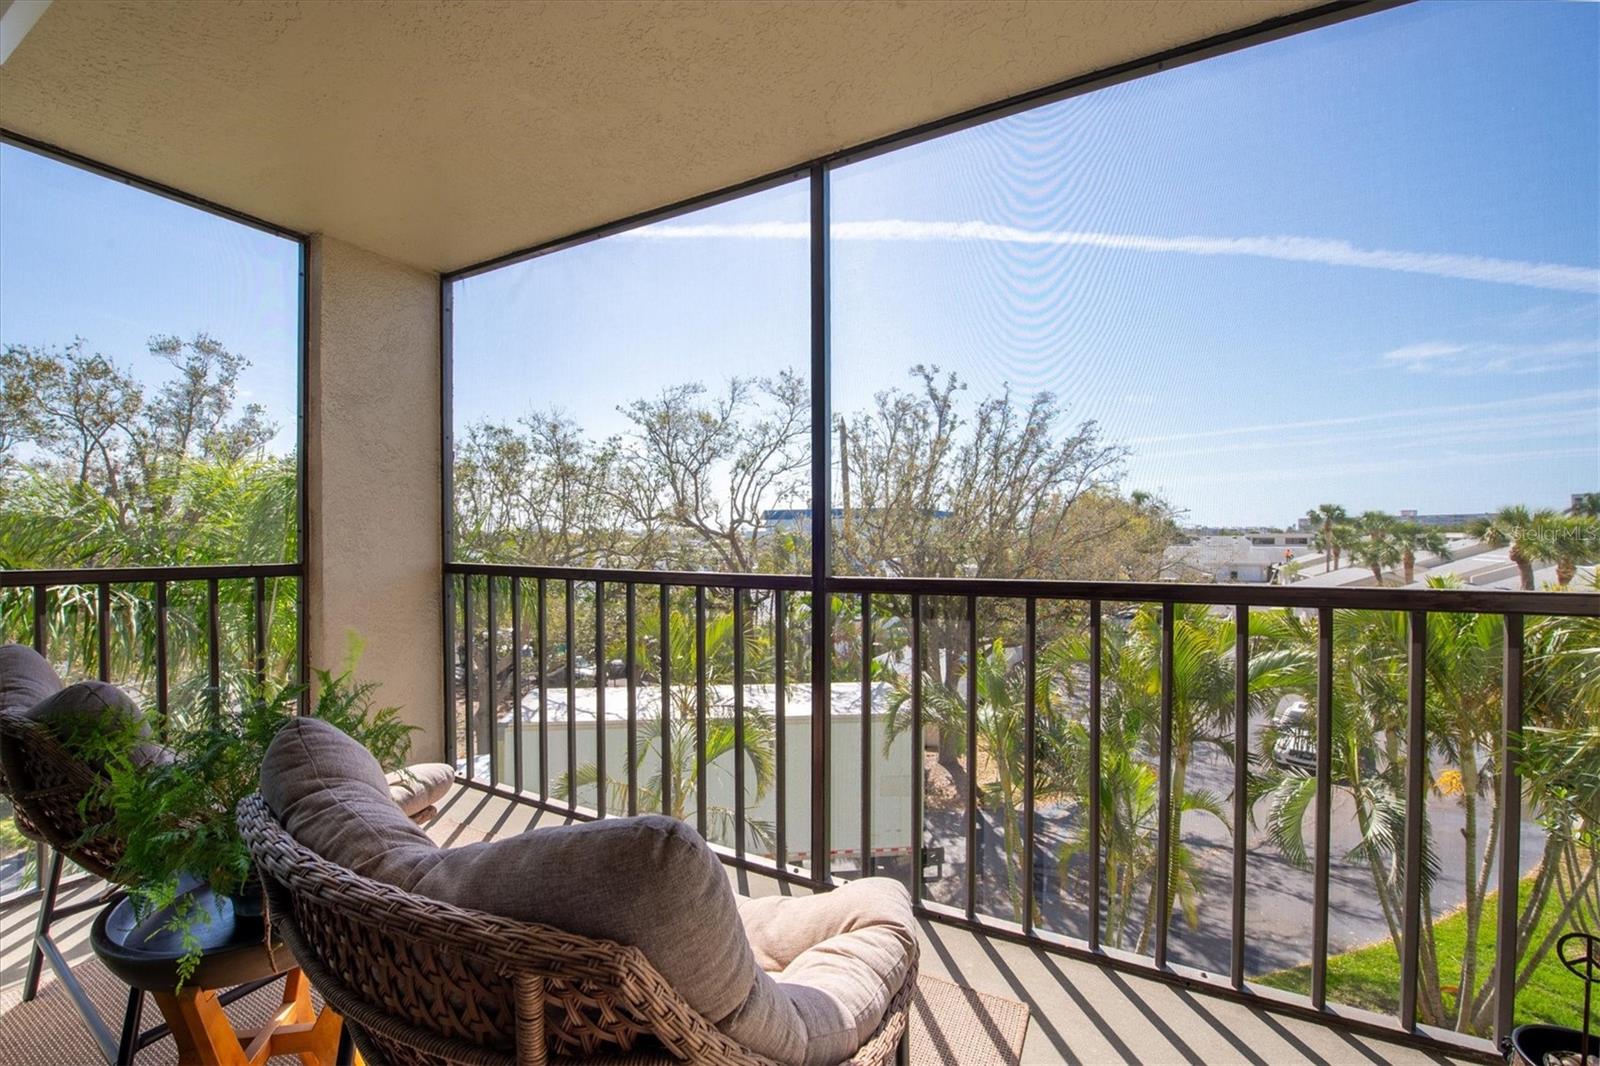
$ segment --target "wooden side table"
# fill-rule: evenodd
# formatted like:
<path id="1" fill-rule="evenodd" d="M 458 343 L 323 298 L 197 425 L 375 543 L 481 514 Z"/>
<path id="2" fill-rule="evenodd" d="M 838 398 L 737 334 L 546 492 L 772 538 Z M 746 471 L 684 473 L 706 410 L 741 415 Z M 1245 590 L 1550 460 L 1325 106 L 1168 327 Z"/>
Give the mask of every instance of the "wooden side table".
<path id="1" fill-rule="evenodd" d="M 110 971 L 134 988 L 152 994 L 177 1044 L 180 1066 L 259 1066 L 275 1055 L 296 1054 L 305 1066 L 338 1066 L 342 1019 L 332 1009 L 314 1010 L 309 982 L 281 943 L 268 948 L 262 917 L 238 912 L 233 901 L 201 886 L 186 895 L 210 917 L 195 920 L 190 930 L 205 950 L 196 973 L 177 991 L 177 963 L 184 953 L 181 935 L 164 927 L 172 917 L 170 909 L 139 918 L 128 898 L 110 905 L 98 915 L 91 932 L 91 946 Z M 279 975 L 285 977 L 281 1005 L 265 1025 L 244 1031 L 235 1030 L 219 999 L 218 991 Z"/>

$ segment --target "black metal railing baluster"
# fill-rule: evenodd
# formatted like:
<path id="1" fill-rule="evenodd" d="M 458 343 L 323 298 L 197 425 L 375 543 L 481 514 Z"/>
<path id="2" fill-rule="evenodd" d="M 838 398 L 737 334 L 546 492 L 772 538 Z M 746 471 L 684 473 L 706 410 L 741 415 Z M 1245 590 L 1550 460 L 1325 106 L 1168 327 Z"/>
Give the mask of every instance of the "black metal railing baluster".
<path id="1" fill-rule="evenodd" d="M 977 775 L 978 771 L 977 742 L 977 661 L 979 654 L 978 637 L 977 598 L 968 595 L 966 602 L 967 669 L 965 683 L 965 734 L 967 767 L 966 810 L 966 840 L 965 915 L 970 922 L 976 920 L 978 877 L 981 858 L 979 852 Z"/>
<path id="2" fill-rule="evenodd" d="M 541 799 L 548 801 L 550 797 L 549 764 L 548 693 L 547 673 L 550 660 L 548 644 L 547 597 L 548 593 L 546 579 L 541 577 L 536 580 L 536 632 L 538 651 L 537 695 L 538 705 L 538 770 L 539 792 Z"/>
<path id="3" fill-rule="evenodd" d="M 706 605 L 705 586 L 698 585 L 694 587 L 695 695 L 695 753 L 696 826 L 702 837 L 708 836 L 707 758 L 707 714 Z"/>
<path id="4" fill-rule="evenodd" d="M 446 726 L 444 738 L 445 759 L 454 771 L 457 767 L 458 737 L 458 725 L 456 709 L 456 679 L 455 674 L 457 650 L 456 635 L 457 575 L 447 572 L 443 586 L 443 602 L 444 700 Z M 305 713 L 304 702 L 301 698 L 301 713 Z M 468 578 L 463 576 L 459 579 L 464 583 Z"/>
<path id="5" fill-rule="evenodd" d="M 214 709 L 220 706 L 220 696 L 221 674 L 220 665 L 221 637 L 218 580 L 210 579 L 207 583 L 207 630 L 208 652 L 208 683 L 211 693 L 210 697 Z"/>
<path id="6" fill-rule="evenodd" d="M 1313 942 L 1311 1004 L 1317 1010 L 1325 1009 L 1329 918 L 1329 885 L 1331 822 L 1331 782 L 1333 677 L 1333 613 L 1331 608 L 1321 607 L 1317 614 L 1317 731 L 1313 921 Z"/>
<path id="7" fill-rule="evenodd" d="M 1024 650 L 1024 739 L 1023 800 L 1022 913 L 1019 918 L 1024 934 L 1033 934 L 1035 820 L 1034 801 L 1036 744 L 1037 624 L 1037 601 L 1031 597 L 1025 601 Z M 1002 817 L 1009 817 L 1009 812 L 1002 812 Z"/>
<path id="8" fill-rule="evenodd" d="M 575 583 L 571 578 L 564 582 L 564 640 L 566 691 L 566 752 L 567 808 L 569 812 L 576 811 L 578 793 L 576 679 L 576 666 Z"/>
<path id="9" fill-rule="evenodd" d="M 1403 863 L 1402 958 L 1399 1019 L 1402 1028 L 1411 1029 L 1416 1023 L 1421 917 L 1421 886 L 1426 748 L 1425 699 L 1427 615 L 1421 611 L 1411 611 L 1408 620 L 1408 713 L 1406 757 L 1406 795 Z"/>
<path id="10" fill-rule="evenodd" d="M 111 648 L 110 643 L 111 631 L 110 610 L 111 588 L 110 583 L 102 582 L 97 587 L 97 617 L 96 621 L 97 639 L 98 676 L 100 681 L 107 682 L 111 681 Z"/>
<path id="11" fill-rule="evenodd" d="M 499 697 L 498 667 L 497 656 L 498 618 L 496 589 L 497 579 L 491 575 L 486 577 L 485 609 L 486 613 L 486 655 L 485 672 L 487 680 L 487 696 L 485 700 L 485 745 L 488 757 L 488 781 L 491 788 L 497 787 L 499 780 L 497 727 Z"/>
<path id="12" fill-rule="evenodd" d="M 609 667 L 605 652 L 606 632 L 604 615 L 605 611 L 605 582 L 596 581 L 595 586 L 595 637 L 596 681 L 595 737 L 596 767 L 596 813 L 598 817 L 605 817 L 608 809 L 608 798 L 609 778 L 607 766 L 606 737 L 607 726 L 606 709 L 606 684 Z"/>
<path id="13" fill-rule="evenodd" d="M 1173 755 L 1175 605 L 1169 600 L 1161 604 L 1160 673 L 1159 685 L 1160 723 L 1158 765 L 1158 808 L 1155 929 L 1154 934 L 1154 964 L 1159 968 L 1166 967 L 1168 951 L 1168 931 L 1171 906 L 1171 874 L 1174 828 L 1174 805 L 1172 793 Z"/>
<path id="14" fill-rule="evenodd" d="M 1088 815 L 1089 823 L 1090 859 L 1088 944 L 1091 951 L 1100 950 L 1103 863 L 1102 854 L 1102 805 L 1101 798 L 1102 776 L 1101 728 L 1102 642 L 1102 607 L 1100 599 L 1089 600 L 1089 778 Z"/>
<path id="15" fill-rule="evenodd" d="M 1250 704 L 1249 655 L 1250 616 L 1248 604 L 1238 604 L 1235 608 L 1235 641 L 1234 654 L 1235 690 L 1234 707 L 1233 828 L 1230 970 L 1231 983 L 1237 990 L 1244 987 L 1244 947 L 1245 943 L 1247 851 L 1245 826 L 1248 815 L 1248 785 Z"/>
<path id="16" fill-rule="evenodd" d="M 474 674 L 473 603 L 473 575 L 466 575 L 463 580 L 462 597 L 463 645 L 463 673 L 464 735 L 466 770 L 466 780 L 472 782 L 477 780 Z"/>
<path id="17" fill-rule="evenodd" d="M 786 713 L 787 646 L 787 602 L 784 590 L 773 591 L 774 628 L 774 737 L 776 766 L 775 789 L 776 816 L 775 821 L 775 862 L 782 869 L 788 862 L 786 825 L 787 787 Z"/>
<path id="18" fill-rule="evenodd" d="M 1508 613 L 1504 617 L 1502 720 L 1499 739 L 1501 768 L 1499 791 L 1501 834 L 1499 845 L 1499 886 L 1497 910 L 1495 1035 L 1496 1044 L 1509 1037 L 1513 1027 L 1517 968 L 1521 947 L 1517 934 L 1521 872 L 1520 861 L 1522 801 L 1518 755 L 1524 724 L 1524 616 Z"/>
<path id="19" fill-rule="evenodd" d="M 924 795 L 925 783 L 923 726 L 922 722 L 924 638 L 922 622 L 922 596 L 913 592 L 910 597 L 911 631 L 911 676 L 910 680 L 911 746 L 911 894 L 914 905 L 921 903 L 923 894 L 924 846 Z"/>
<path id="20" fill-rule="evenodd" d="M 32 640 L 35 651 L 42 657 L 48 657 L 47 586 L 37 585 L 32 588 Z M 41 842 L 35 842 L 33 846 L 35 853 L 34 878 L 35 888 L 31 891 L 36 892 L 42 891 L 47 875 L 48 848 Z M 164 717 L 162 723 L 164 730 L 165 724 Z"/>
<path id="21" fill-rule="evenodd" d="M 672 751 L 671 753 L 673 717 L 671 694 L 671 607 L 669 586 L 663 583 L 659 589 L 659 636 L 661 698 L 659 714 L 661 773 L 659 792 L 660 812 L 669 815 L 674 812 Z"/>
<path id="22" fill-rule="evenodd" d="M 47 608 L 48 590 L 46 586 L 38 585 L 32 588 L 32 634 L 33 646 L 41 657 L 48 656 L 48 639 Z"/>
<path id="23" fill-rule="evenodd" d="M 745 856 L 746 805 L 745 794 L 745 722 L 744 718 L 745 630 L 744 591 L 736 588 L 731 590 L 733 601 L 732 608 L 734 635 L 733 656 L 734 740 L 734 779 L 735 801 L 734 846 L 736 857 L 742 860 Z"/>
<path id="24" fill-rule="evenodd" d="M 861 669 L 860 680 L 860 794 L 859 798 L 860 828 L 860 859 L 858 869 L 861 876 L 870 876 L 873 871 L 872 846 L 872 793 L 873 783 L 871 749 L 871 718 L 872 714 L 871 673 L 872 654 L 871 593 L 863 593 L 860 598 L 861 619 L 860 624 Z"/>
<path id="25" fill-rule="evenodd" d="M 626 706 L 627 814 L 632 817 L 638 813 L 637 717 L 637 657 L 636 584 L 630 581 L 625 584 L 625 616 L 624 620 L 625 640 L 624 667 L 626 675 Z"/>
<path id="26" fill-rule="evenodd" d="M 253 673 L 258 691 L 264 689 L 266 676 L 266 579 L 258 575 L 253 581 Z"/>
<path id="27" fill-rule="evenodd" d="M 170 716 L 169 667 L 168 656 L 168 587 L 166 581 L 156 581 L 155 586 L 155 640 L 157 713 L 162 741 L 166 740 L 169 734 Z"/>
<path id="28" fill-rule="evenodd" d="M 512 658 L 511 731 L 513 770 L 513 789 L 520 795 L 525 788 L 523 700 L 524 690 L 522 622 L 523 609 L 521 577 L 511 576 L 510 581 L 511 604 L 511 654 Z"/>

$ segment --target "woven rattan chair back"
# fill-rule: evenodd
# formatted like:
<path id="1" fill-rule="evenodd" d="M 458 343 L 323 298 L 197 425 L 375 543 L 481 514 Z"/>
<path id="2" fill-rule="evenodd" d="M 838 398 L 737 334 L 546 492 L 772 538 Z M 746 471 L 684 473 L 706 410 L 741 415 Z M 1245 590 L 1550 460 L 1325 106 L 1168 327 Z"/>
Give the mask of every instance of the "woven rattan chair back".
<path id="1" fill-rule="evenodd" d="M 45 724 L 12 712 L 0 712 L 0 765 L 3 769 L 4 787 L 12 802 L 17 826 L 24 835 L 50 845 L 84 869 L 115 883 L 115 869 L 123 853 L 123 841 L 105 828 L 110 822 L 110 812 L 88 800 L 102 781 L 96 770 L 70 752 Z"/>
<path id="2" fill-rule="evenodd" d="M 284 831 L 258 795 L 241 804 L 238 822 L 268 889 L 275 927 L 322 994 L 344 1015 L 368 1060 L 396 1064 L 462 1062 L 533 1064 L 547 1062 L 547 1055 L 588 1057 L 607 1052 L 657 1051 L 672 1059 L 743 1066 L 764 1066 L 769 1061 L 748 1053 L 711 1026 L 679 997 L 636 948 L 459 908 L 367 879 L 326 861 L 298 844 Z"/>

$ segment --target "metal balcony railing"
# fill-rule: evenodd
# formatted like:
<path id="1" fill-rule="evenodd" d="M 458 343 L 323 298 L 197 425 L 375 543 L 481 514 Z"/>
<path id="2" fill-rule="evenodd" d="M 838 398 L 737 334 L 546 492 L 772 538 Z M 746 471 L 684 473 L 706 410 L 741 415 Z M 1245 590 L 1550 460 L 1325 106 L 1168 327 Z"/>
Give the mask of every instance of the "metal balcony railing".
<path id="1" fill-rule="evenodd" d="M 120 685 L 153 712 L 160 729 L 176 698 L 187 699 L 218 691 L 226 675 L 249 674 L 258 685 L 269 679 L 305 678 L 305 629 L 300 623 L 304 567 L 296 563 L 0 571 L 0 639 L 28 643 L 53 663 L 69 683 L 90 676 Z M 292 650 L 273 652 L 273 605 L 281 600 L 291 604 L 292 631 L 278 640 L 292 644 Z M 41 894 L 35 876 L 33 885 L 4 894 L 5 904 L 23 903 Z M 44 871 L 45 847 L 37 846 L 34 870 Z M 285 594 L 277 585 L 281 580 L 293 583 L 293 593 Z"/>
<path id="2" fill-rule="evenodd" d="M 731 864 L 822 889 L 836 880 L 840 854 L 855 872 L 872 873 L 884 849 L 875 849 L 875 771 L 882 772 L 873 730 L 875 602 L 909 621 L 910 809 L 910 879 L 920 916 L 1381 1035 L 1457 1050 L 1488 1051 L 1486 1042 L 1417 1023 L 1418 958 L 1422 940 L 1428 619 L 1436 613 L 1499 615 L 1503 629 L 1503 694 L 1498 736 L 1500 832 L 1494 859 L 1502 887 L 1519 884 L 1523 787 L 1516 768 L 1524 709 L 1524 622 L 1529 616 L 1600 617 L 1600 596 L 1467 589 L 1317 588 L 1242 585 L 729 574 L 453 563 L 446 566 L 446 749 L 468 785 L 582 819 L 673 808 L 672 779 L 693 780 L 693 821 Z M 1154 869 L 1156 905 L 1151 955 L 1134 955 L 1103 943 L 1098 917 L 1082 939 L 1035 926 L 1037 683 L 1040 604 L 1072 604 L 1088 633 L 1086 713 L 1089 744 L 1087 914 L 1102 911 L 1102 642 L 1110 605 L 1155 604 L 1160 626 L 1157 856 Z M 1335 611 L 1403 611 L 1407 624 L 1402 938 L 1398 1012 L 1393 1017 L 1330 1002 L 1328 992 Z M 966 861 L 962 906 L 947 906 L 924 896 L 923 764 L 925 614 L 937 600 L 947 635 L 958 604 L 966 663 L 945 681 L 959 680 L 968 753 L 977 753 L 979 610 L 1006 608 L 1019 623 L 1020 646 L 1008 649 L 1024 670 L 1021 905 L 1012 921 L 982 913 L 979 883 L 980 803 L 977 759 L 969 755 L 962 799 Z M 1246 862 L 1251 704 L 1252 609 L 1294 610 L 1315 633 L 1314 779 L 1309 996 L 1301 998 L 1255 984 L 1246 975 Z M 1233 820 L 1231 946 L 1226 974 L 1205 972 L 1171 961 L 1173 818 L 1174 617 L 1181 604 L 1230 613 L 1234 619 Z M 771 710 L 776 817 L 768 845 L 752 850 L 747 795 L 748 632 L 751 619 L 763 630 L 765 701 Z M 816 594 L 851 606 L 860 690 L 859 783 L 837 790 L 829 705 L 840 694 L 829 613 L 809 610 Z M 708 833 L 708 722 L 732 718 L 732 834 Z M 812 711 L 806 742 L 809 827 L 792 826 L 786 699 L 807 680 Z M 731 598 L 731 707 L 713 712 L 707 676 L 707 598 Z M 1496 1040 L 1512 1028 L 1515 954 L 1495 960 Z M 659 795 L 640 808 L 641 721 L 661 760 Z M 1517 944 L 1518 893 L 1502 891 L 1494 921 L 1500 947 Z M 594 771 L 580 773 L 578 692 L 592 688 L 594 737 L 584 745 Z M 623 628 L 623 662 L 608 686 L 608 619 Z M 839 805 L 850 805 L 856 839 L 834 847 Z M 559 726 L 567 774 L 552 779 L 549 740 Z M 694 745 L 692 779 L 674 769 L 673 743 Z M 789 667 L 797 638 L 809 652 L 809 677 L 796 677 Z M 685 661 L 671 646 L 691 640 L 693 681 L 672 677 Z M 536 770 L 524 773 L 524 725 L 537 742 Z M 683 709 L 684 730 L 668 728 L 674 698 Z M 608 687 L 626 702 L 622 715 L 607 711 Z M 606 734 L 618 728 L 626 751 L 608 752 Z M 607 759 L 621 755 L 626 772 L 608 773 Z M 559 619 L 546 616 L 550 595 L 559 599 Z M 655 642 L 638 639 L 651 626 Z"/>

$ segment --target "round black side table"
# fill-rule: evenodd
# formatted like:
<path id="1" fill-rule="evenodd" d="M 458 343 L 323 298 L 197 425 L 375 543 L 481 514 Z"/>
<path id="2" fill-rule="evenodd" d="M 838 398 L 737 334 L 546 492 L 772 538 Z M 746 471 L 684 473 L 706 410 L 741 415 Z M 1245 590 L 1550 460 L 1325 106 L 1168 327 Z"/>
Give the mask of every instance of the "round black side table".
<path id="1" fill-rule="evenodd" d="M 190 932 L 202 945 L 203 955 L 196 971 L 178 991 L 178 962 L 185 953 L 181 935 L 164 927 L 173 917 L 170 908 L 139 918 L 131 900 L 125 898 L 103 909 L 91 929 L 91 947 L 109 970 L 133 989 L 152 994 L 177 1044 L 181 1066 L 257 1066 L 276 1054 L 298 1054 L 304 1063 L 335 1066 L 343 1020 L 331 1009 L 315 1012 L 308 980 L 282 944 L 266 945 L 264 918 L 237 910 L 234 901 L 200 885 L 185 894 L 206 916 L 192 922 Z M 265 1025 L 239 1033 L 225 1015 L 219 990 L 260 984 L 282 974 L 285 981 L 281 1007 Z M 123 1041 L 126 1056 L 130 1034 L 124 1032 Z M 139 1028 L 135 1010 L 130 1028 Z"/>

